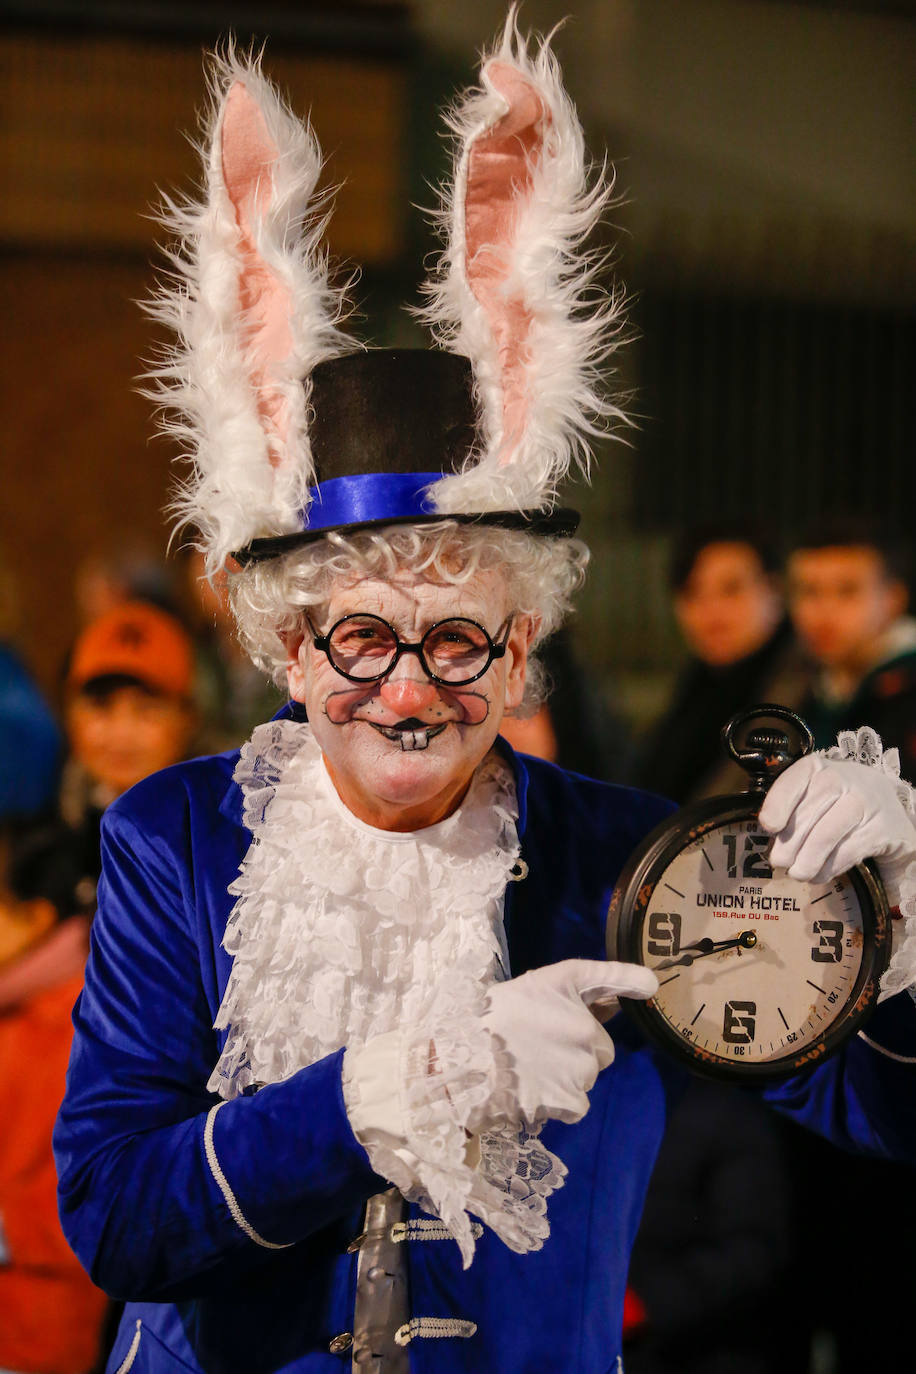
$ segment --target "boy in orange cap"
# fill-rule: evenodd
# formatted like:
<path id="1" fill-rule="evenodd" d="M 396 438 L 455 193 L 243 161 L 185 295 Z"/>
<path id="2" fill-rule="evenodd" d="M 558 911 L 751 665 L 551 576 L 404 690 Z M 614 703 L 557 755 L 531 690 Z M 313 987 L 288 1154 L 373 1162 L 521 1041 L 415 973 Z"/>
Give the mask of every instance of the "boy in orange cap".
<path id="1" fill-rule="evenodd" d="M 11 883 L 19 898 L 49 898 L 62 920 L 75 914 L 92 915 L 99 868 L 99 824 L 105 807 L 142 778 L 187 756 L 196 721 L 192 703 L 194 663 L 192 640 L 177 619 L 152 604 L 136 601 L 117 606 L 84 629 L 73 646 L 66 681 L 64 714 L 69 753 L 64 769 L 57 817 L 51 824 L 32 828 L 18 845 L 12 868 Z M 0 977 L 0 1009 L 5 1001 Z"/>
<path id="2" fill-rule="evenodd" d="M 57 1219 L 56 1182 L 51 1149 L 51 1127 L 62 1096 L 71 1036 L 70 1011 L 80 991 L 99 866 L 99 824 L 104 807 L 141 778 L 186 756 L 193 729 L 193 649 L 188 635 L 174 618 L 150 604 L 134 602 L 117 607 L 86 628 L 74 645 L 67 680 L 65 714 L 70 750 L 57 820 L 26 833 L 13 859 L 10 881 L 14 894 L 0 903 L 0 1117 L 7 1125 L 0 1139 L 0 1370 L 61 1374 L 83 1374 L 97 1359 L 107 1301 L 82 1270 L 65 1241 Z"/>
<path id="3" fill-rule="evenodd" d="M 130 602 L 116 608 L 88 627 L 75 644 L 69 671 L 66 721 L 71 750 L 105 804 L 150 773 L 184 757 L 195 723 L 190 700 L 193 675 L 193 649 L 189 636 L 173 617 L 149 604 Z"/>

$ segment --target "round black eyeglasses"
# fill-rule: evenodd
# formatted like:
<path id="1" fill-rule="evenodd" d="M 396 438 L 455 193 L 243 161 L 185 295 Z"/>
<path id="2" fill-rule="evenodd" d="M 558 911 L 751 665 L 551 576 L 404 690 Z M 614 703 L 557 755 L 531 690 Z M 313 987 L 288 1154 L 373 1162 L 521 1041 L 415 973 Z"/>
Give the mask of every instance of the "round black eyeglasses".
<path id="1" fill-rule="evenodd" d="M 451 686 L 467 685 L 481 677 L 495 660 L 504 656 L 513 616 L 508 617 L 502 637 L 495 642 L 481 625 L 467 618 L 452 618 L 438 622 L 429 628 L 418 643 L 408 643 L 400 640 L 395 629 L 383 618 L 370 614 L 349 614 L 337 621 L 325 635 L 319 635 L 307 615 L 306 619 L 316 649 L 324 652 L 335 670 L 350 681 L 364 683 L 378 681 L 390 673 L 404 652 L 416 654 L 429 678 L 436 684 Z"/>

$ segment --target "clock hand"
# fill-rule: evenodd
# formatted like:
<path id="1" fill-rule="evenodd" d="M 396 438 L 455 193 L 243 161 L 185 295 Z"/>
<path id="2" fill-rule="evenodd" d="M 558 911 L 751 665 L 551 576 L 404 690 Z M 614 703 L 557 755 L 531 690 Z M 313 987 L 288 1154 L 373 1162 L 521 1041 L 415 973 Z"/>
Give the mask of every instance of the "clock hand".
<path id="1" fill-rule="evenodd" d="M 706 937 L 692 945 L 684 947 L 680 957 L 663 961 L 653 967 L 653 972 L 681 965 L 689 966 L 697 959 L 725 949 L 737 947 L 749 949 L 757 945 L 757 934 L 752 929 L 743 932 L 737 937 L 716 942 Z"/>
<path id="2" fill-rule="evenodd" d="M 753 948 L 757 942 L 756 932 L 752 930 L 743 931 L 738 937 L 717 941 L 713 941 L 707 937 L 682 948 L 682 952 L 699 951 L 700 955 L 705 955 L 724 948 L 734 947 L 739 945 L 745 948 Z"/>

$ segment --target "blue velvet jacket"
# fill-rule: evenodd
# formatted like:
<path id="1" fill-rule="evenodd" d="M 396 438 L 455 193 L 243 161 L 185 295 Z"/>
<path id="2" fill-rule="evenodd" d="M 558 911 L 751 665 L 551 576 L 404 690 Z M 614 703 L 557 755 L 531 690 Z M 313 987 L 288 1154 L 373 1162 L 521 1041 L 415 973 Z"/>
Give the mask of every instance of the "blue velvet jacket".
<path id="1" fill-rule="evenodd" d="M 231 754 L 181 764 L 140 784 L 108 810 L 104 828 L 104 870 L 84 991 L 74 1012 L 75 1038 L 65 1099 L 55 1132 L 62 1226 L 94 1281 L 127 1304 L 108 1370 L 247 1374 L 341 1374 L 351 1357 L 328 1352 L 331 1340 L 352 1328 L 357 1256 L 346 1249 L 359 1230 L 366 1197 L 384 1187 L 350 1129 L 341 1092 L 341 1052 L 222 1107 L 214 1119 L 214 1153 L 246 1221 L 276 1249 L 254 1243 L 234 1219 L 208 1158 L 204 1123 L 215 1100 L 204 1088 L 222 1045 L 213 1025 L 231 965 L 220 944 L 231 903 L 227 890 L 249 845 Z M 517 1256 L 487 1231 L 467 1272 L 451 1240 L 412 1240 L 407 1244 L 412 1315 L 467 1318 L 478 1325 L 473 1338 L 417 1339 L 409 1347 L 411 1371 L 441 1374 L 603 1374 L 617 1368 L 627 1261 L 671 1095 L 681 1084 L 681 1071 L 642 1041 L 623 1015 L 611 1025 L 616 1061 L 598 1077 L 587 1116 L 573 1127 L 549 1122 L 543 1137 L 569 1168 L 567 1184 L 550 1199 L 551 1236 L 540 1253 Z M 615 878 L 634 845 L 670 808 L 656 797 L 585 780 L 533 759 L 515 758 L 522 844 L 529 875 L 506 892 L 506 925 L 513 974 L 568 957 L 603 957 L 604 917 Z M 828 1063 L 767 1093 L 781 1108 L 849 1147 L 909 1160 L 916 1158 L 914 1068 L 904 1057 L 916 1055 L 916 1007 L 903 995 L 878 1010 L 867 1033 L 897 1059 L 860 1038 Z"/>

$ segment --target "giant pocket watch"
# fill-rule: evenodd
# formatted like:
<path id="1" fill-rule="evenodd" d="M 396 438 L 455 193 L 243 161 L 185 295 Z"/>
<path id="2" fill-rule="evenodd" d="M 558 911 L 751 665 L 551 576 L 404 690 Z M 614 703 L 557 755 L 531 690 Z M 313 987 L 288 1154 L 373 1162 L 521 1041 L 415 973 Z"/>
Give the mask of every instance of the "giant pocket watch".
<path id="1" fill-rule="evenodd" d="M 659 991 L 649 1001 L 621 1000 L 649 1038 L 706 1076 L 748 1082 L 786 1076 L 821 1061 L 857 1032 L 876 1003 L 879 980 L 890 958 L 890 923 L 887 899 L 873 864 L 866 860 L 827 884 L 795 880 L 769 862 L 770 837 L 759 824 L 759 811 L 770 784 L 783 770 L 814 747 L 811 732 L 798 715 L 782 706 L 760 705 L 733 717 L 723 729 L 723 745 L 750 776 L 746 792 L 709 798 L 684 807 L 653 830 L 625 866 L 610 902 L 607 933 L 608 958 L 643 964 L 658 975 Z"/>

